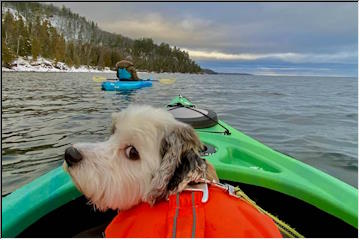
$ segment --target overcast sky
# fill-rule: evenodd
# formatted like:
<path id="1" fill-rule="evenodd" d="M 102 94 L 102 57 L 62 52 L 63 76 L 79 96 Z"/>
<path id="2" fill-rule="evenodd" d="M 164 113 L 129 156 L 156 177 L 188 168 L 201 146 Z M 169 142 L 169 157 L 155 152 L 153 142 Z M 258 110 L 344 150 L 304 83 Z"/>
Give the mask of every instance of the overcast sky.
<path id="1" fill-rule="evenodd" d="M 357 35 L 358 31 L 357 22 L 357 3 L 229 3 L 197 3 L 193 2 L 171 3 L 119 3 L 66 2 L 54 4 L 58 6 L 64 5 L 88 19 L 97 22 L 99 27 L 110 32 L 118 33 L 133 38 L 151 37 L 156 43 L 165 42 L 188 51 L 191 57 L 203 67 L 207 67 L 222 72 L 246 72 L 259 74 L 282 75 L 328 75 L 357 76 Z"/>

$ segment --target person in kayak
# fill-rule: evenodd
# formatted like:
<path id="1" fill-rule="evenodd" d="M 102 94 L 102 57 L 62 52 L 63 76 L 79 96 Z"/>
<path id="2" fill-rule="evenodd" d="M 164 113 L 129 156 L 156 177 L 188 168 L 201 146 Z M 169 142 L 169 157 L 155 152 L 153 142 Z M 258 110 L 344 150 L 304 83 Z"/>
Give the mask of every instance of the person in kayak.
<path id="1" fill-rule="evenodd" d="M 116 72 L 117 78 L 121 81 L 136 81 L 140 80 L 138 76 L 137 75 L 136 70 L 132 61 L 132 59 L 129 55 L 125 60 L 122 60 L 116 63 Z"/>

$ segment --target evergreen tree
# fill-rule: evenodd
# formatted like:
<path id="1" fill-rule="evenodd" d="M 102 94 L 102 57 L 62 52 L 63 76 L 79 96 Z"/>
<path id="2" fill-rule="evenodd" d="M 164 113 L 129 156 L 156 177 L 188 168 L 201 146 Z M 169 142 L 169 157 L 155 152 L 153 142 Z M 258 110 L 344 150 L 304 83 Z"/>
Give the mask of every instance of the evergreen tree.
<path id="1" fill-rule="evenodd" d="M 33 61 L 36 61 L 38 57 L 40 54 L 41 48 L 39 40 L 35 37 L 33 38 L 32 39 L 31 46 L 31 50 Z"/>
<path id="2" fill-rule="evenodd" d="M 2 38 L 8 48 L 13 51 L 14 50 L 16 45 L 15 46 L 16 40 L 15 42 L 14 37 L 16 29 L 15 21 L 13 15 L 8 11 L 4 14 L 3 18 L 4 18 L 2 22 Z"/>
<path id="3" fill-rule="evenodd" d="M 17 55 L 20 56 L 27 56 L 31 54 L 31 43 L 30 36 L 28 30 L 29 29 L 25 26 L 23 21 L 20 17 L 16 24 L 17 26 L 18 43 L 17 48 Z"/>
<path id="4" fill-rule="evenodd" d="M 8 47 L 7 48 L 6 43 L 3 39 L 2 44 L 2 66 L 6 66 L 7 67 L 11 66 L 11 64 L 15 57 L 15 55 L 12 50 Z"/>
<path id="5" fill-rule="evenodd" d="M 74 65 L 73 57 L 74 53 L 74 45 L 72 41 L 67 44 L 66 43 L 65 58 L 65 62 L 69 67 L 70 65 L 70 67 Z"/>
<path id="6" fill-rule="evenodd" d="M 51 43 L 49 31 L 49 22 L 46 20 L 41 24 L 39 36 L 39 40 L 41 48 L 41 53 L 40 51 L 42 57 L 47 58 L 52 57 L 51 47 Z"/>
<path id="7" fill-rule="evenodd" d="M 65 47 L 66 45 L 65 40 L 62 35 L 60 36 L 57 35 L 55 46 L 55 58 L 56 62 L 61 61 L 62 63 L 65 59 Z"/>

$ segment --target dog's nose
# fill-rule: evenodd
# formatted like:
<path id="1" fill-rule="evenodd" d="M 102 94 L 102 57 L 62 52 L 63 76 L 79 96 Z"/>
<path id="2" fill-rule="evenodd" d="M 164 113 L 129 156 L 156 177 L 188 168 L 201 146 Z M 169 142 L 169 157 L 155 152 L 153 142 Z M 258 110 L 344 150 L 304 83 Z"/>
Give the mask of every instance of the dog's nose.
<path id="1" fill-rule="evenodd" d="M 82 156 L 81 154 L 76 148 L 72 147 L 68 147 L 65 151 L 65 160 L 69 167 L 81 161 L 83 157 Z"/>

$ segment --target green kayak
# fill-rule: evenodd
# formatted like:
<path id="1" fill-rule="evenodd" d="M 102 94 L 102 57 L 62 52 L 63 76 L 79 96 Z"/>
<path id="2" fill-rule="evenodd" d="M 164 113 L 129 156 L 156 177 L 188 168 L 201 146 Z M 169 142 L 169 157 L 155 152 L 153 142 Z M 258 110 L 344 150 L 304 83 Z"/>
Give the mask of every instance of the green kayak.
<path id="1" fill-rule="evenodd" d="M 274 150 L 233 128 L 217 118 L 216 113 L 208 109 L 199 109 L 185 97 L 179 96 L 171 101 L 167 108 L 177 119 L 192 125 L 196 130 L 205 147 L 202 156 L 213 164 L 221 181 L 239 187 L 262 208 L 281 219 L 306 237 L 357 237 L 358 231 L 358 190 L 351 186 L 325 173 L 295 159 Z M 95 211 L 73 184 L 70 176 L 60 167 L 38 178 L 10 194 L 2 198 L 2 237 L 100 237 L 105 227 L 117 213 L 110 210 L 104 213 Z"/>

